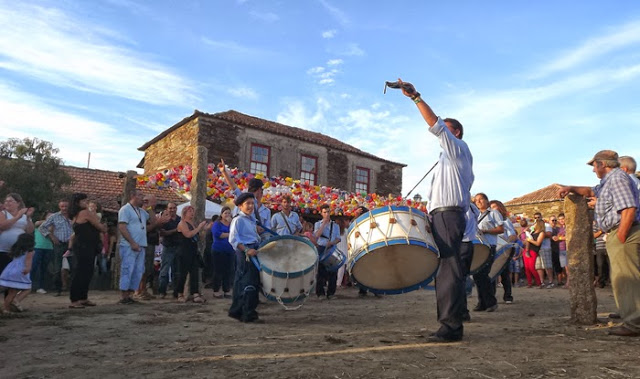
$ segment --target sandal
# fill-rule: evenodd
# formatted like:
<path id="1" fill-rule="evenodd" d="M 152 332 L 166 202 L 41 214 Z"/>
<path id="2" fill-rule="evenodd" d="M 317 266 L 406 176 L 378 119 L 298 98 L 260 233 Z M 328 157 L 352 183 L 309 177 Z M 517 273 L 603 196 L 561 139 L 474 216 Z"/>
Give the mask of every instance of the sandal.
<path id="1" fill-rule="evenodd" d="M 205 303 L 206 301 L 206 299 L 200 295 L 199 294 L 194 296 L 193 301 L 195 303 Z"/>
<path id="2" fill-rule="evenodd" d="M 182 303 L 186 303 L 186 298 L 184 296 L 180 295 L 179 297 L 178 295 L 177 302 Z"/>

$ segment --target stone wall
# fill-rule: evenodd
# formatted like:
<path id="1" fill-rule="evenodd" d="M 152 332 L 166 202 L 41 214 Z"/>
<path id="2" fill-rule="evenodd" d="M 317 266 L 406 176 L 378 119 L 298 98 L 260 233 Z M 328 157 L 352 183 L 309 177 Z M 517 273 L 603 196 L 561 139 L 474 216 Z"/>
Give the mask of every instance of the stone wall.
<path id="1" fill-rule="evenodd" d="M 153 173 L 181 165 L 192 163 L 197 143 L 198 127 L 198 119 L 195 118 L 173 131 L 163 138 L 150 146 L 145 150 L 144 167 L 145 174 Z"/>
<path id="2" fill-rule="evenodd" d="M 525 204 L 506 206 L 507 210 L 513 215 L 521 214 L 525 214 L 528 218 L 533 218 L 534 213 L 539 212 L 542 214 L 543 218 L 548 219 L 552 215 L 556 215 L 556 216 L 560 213 L 564 212 L 564 202 L 561 200 L 555 200 L 553 201 L 541 202 L 529 204 Z"/>
<path id="3" fill-rule="evenodd" d="M 242 128 L 230 123 L 220 120 L 204 116 L 198 116 L 199 126 L 198 140 L 200 144 L 208 149 L 208 162 L 216 164 L 219 163 L 220 159 L 224 159 L 225 163 L 230 167 L 242 167 L 239 155 L 239 151 L 241 150 L 240 135 Z"/>
<path id="4" fill-rule="evenodd" d="M 351 190 L 348 185 L 349 181 L 349 161 L 346 154 L 342 152 L 333 150 L 328 150 L 328 162 L 327 166 L 328 176 L 326 184 L 329 186 L 342 189 L 349 191 Z"/>
<path id="5" fill-rule="evenodd" d="M 401 195 L 402 181 L 402 167 L 394 165 L 388 164 L 382 164 L 377 174 L 376 186 L 376 192 L 385 195 L 390 193 L 394 195 Z"/>

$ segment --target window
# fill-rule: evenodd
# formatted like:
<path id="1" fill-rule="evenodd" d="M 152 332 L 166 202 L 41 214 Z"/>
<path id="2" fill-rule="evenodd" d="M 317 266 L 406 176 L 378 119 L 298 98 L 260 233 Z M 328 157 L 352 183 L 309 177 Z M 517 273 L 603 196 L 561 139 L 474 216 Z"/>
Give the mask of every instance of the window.
<path id="1" fill-rule="evenodd" d="M 254 174 L 258 174 L 260 173 L 269 176 L 269 167 L 270 151 L 270 147 L 256 144 L 251 144 L 251 151 L 250 172 Z"/>
<path id="2" fill-rule="evenodd" d="M 317 158 L 312 156 L 302 155 L 301 160 L 301 173 L 300 175 L 301 181 L 308 181 L 310 185 L 315 185 L 315 181 L 317 172 Z"/>
<path id="3" fill-rule="evenodd" d="M 355 184 L 355 188 L 356 192 L 364 191 L 369 194 L 369 189 L 370 171 L 369 169 L 360 167 L 356 167 Z"/>

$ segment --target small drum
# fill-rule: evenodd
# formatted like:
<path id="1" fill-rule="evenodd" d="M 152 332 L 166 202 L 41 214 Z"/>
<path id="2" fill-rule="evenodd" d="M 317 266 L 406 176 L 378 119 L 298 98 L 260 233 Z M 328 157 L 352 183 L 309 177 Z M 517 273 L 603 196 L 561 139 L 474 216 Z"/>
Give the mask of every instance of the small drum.
<path id="1" fill-rule="evenodd" d="M 345 264 L 347 257 L 342 251 L 335 246 L 333 248 L 329 253 L 324 255 L 320 260 L 320 264 L 323 264 L 325 268 L 329 271 L 333 272 L 338 270 L 341 266 Z"/>
<path id="2" fill-rule="evenodd" d="M 504 240 L 502 237 L 498 236 L 497 240 L 496 251 L 490 271 L 488 275 L 490 280 L 495 280 L 507 266 L 509 264 L 511 256 L 512 256 L 511 252 L 515 245 Z"/>
<path id="3" fill-rule="evenodd" d="M 315 286 L 318 261 L 318 255 L 316 247 L 305 238 L 287 235 L 288 236 L 275 236 L 264 242 L 258 250 L 257 260 L 260 270 L 260 278 L 263 292 L 266 298 L 272 301 L 276 301 L 285 306 L 292 303 L 304 301 Z"/>
<path id="4" fill-rule="evenodd" d="M 426 231 L 426 217 L 424 213 L 414 208 L 403 206 L 388 206 L 375 209 L 360 216 L 350 225 L 347 233 L 349 252 L 347 267 L 351 276 L 358 284 L 374 293 L 383 294 L 397 294 L 409 292 L 420 288 L 430 283 L 435 276 L 439 264 L 438 251 L 432 235 Z"/>
<path id="5" fill-rule="evenodd" d="M 473 255 L 471 264 L 470 269 L 470 274 L 474 274 L 483 268 L 492 261 L 490 245 L 485 241 L 481 233 L 478 233 L 475 239 L 472 241 L 473 245 Z"/>

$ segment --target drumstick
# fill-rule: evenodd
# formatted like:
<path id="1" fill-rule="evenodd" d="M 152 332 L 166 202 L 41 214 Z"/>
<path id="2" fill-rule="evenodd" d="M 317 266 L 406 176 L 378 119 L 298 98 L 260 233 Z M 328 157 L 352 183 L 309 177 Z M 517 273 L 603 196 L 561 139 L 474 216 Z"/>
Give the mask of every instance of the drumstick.
<path id="1" fill-rule="evenodd" d="M 436 166 L 438 163 L 438 161 L 435 162 L 435 163 L 429 170 L 415 186 L 409 192 L 404 198 L 403 200 L 406 200 L 409 196 L 417 187 L 426 177 Z"/>

